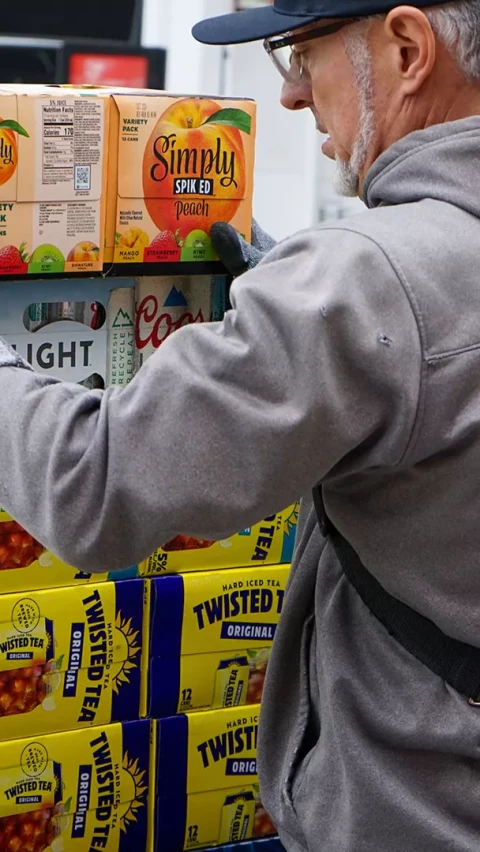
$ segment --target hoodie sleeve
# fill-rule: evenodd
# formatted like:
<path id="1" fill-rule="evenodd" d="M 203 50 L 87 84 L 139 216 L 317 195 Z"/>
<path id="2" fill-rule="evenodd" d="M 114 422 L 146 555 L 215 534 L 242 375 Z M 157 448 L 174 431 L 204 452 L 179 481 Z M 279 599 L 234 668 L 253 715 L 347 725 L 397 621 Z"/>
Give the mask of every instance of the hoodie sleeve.
<path id="1" fill-rule="evenodd" d="M 174 333 L 145 365 L 127 388 L 95 391 L 45 378 L 0 359 L 0 477 L 0 504 L 39 541 L 69 564 L 89 572 L 122 569 L 140 561 L 178 533 L 220 540 L 297 500 L 321 480 L 373 466 L 397 464 L 406 450 L 416 413 L 421 371 L 421 350 L 415 318 L 402 285 L 383 252 L 366 237 L 340 229 L 323 228 L 282 242 L 256 269 L 237 280 L 232 291 L 233 308 L 221 323 L 192 325 Z"/>

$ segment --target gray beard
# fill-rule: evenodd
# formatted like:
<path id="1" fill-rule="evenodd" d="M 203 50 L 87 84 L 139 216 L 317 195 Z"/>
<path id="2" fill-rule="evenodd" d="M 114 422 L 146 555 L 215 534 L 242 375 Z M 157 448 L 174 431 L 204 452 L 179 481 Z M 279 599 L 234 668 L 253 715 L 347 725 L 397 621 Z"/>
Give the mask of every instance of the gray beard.
<path id="1" fill-rule="evenodd" d="M 335 192 L 342 197 L 351 198 L 357 197 L 359 190 L 359 186 L 360 178 L 359 173 L 352 168 L 351 162 L 343 162 L 337 154 L 336 157 L 336 169 L 333 180 Z"/>
<path id="2" fill-rule="evenodd" d="M 345 197 L 355 197 L 359 195 L 360 175 L 366 161 L 374 137 L 376 120 L 374 107 L 372 59 L 365 28 L 361 23 L 359 28 L 353 28 L 345 36 L 344 40 L 346 53 L 352 65 L 356 82 L 359 108 L 359 133 L 354 145 L 350 160 L 346 163 L 336 155 L 336 172 L 334 178 L 334 188 L 339 195 Z"/>

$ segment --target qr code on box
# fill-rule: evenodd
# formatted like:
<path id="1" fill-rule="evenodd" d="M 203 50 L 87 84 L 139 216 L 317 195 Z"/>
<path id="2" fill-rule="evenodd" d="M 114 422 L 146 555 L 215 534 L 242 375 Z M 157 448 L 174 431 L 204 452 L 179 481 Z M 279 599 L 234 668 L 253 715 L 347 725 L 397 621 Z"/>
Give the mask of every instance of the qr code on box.
<path id="1" fill-rule="evenodd" d="M 91 190 L 91 166 L 75 166 L 75 191 L 87 190 Z"/>

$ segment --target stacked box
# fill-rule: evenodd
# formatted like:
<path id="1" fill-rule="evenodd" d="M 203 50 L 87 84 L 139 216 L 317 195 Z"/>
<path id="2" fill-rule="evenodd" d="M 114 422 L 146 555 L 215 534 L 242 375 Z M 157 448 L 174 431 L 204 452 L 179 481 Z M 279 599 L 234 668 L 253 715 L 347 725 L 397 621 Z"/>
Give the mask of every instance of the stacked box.
<path id="1" fill-rule="evenodd" d="M 109 142 L 110 138 L 110 100 L 101 92 L 89 92 L 88 98 L 83 91 L 41 86 L 1 85 L 0 92 L 0 207 L 3 215 L 0 233 L 0 274 L 20 276 L 54 274 L 66 272 L 82 273 L 99 272 L 103 269 L 104 257 Z"/>
<path id="2" fill-rule="evenodd" d="M 228 287 L 227 278 L 220 276 L 144 276 L 136 280 L 136 313 L 135 336 L 137 360 L 137 370 L 155 352 L 172 333 L 187 325 L 222 320 L 228 305 Z"/>
<path id="3" fill-rule="evenodd" d="M 132 379 L 135 371 L 135 281 L 131 279 L 120 279 L 116 282 L 100 279 L 48 280 L 39 285 L 37 281 L 17 282 L 3 281 L 1 287 L 0 336 L 5 339 L 41 374 L 84 385 L 90 388 L 104 388 L 108 385 L 125 385 Z"/>
<path id="4" fill-rule="evenodd" d="M 9 594 L 15 592 L 23 592 L 74 585 L 83 585 L 108 580 L 108 574 L 87 574 L 67 565 L 51 553 L 20 526 L 10 515 L 0 508 L 0 567 L 2 586 L 2 594 Z"/>
<path id="5" fill-rule="evenodd" d="M 260 698 L 270 649 L 282 607 L 299 514 L 295 505 L 220 543 L 179 535 L 141 564 L 126 572 L 91 575 L 66 566 L 0 508 L 0 820 L 0 850 L 19 852 L 105 849 L 109 852 L 180 852 L 270 836 L 275 831 L 260 802 L 256 768 L 256 744 Z M 171 96 L 157 92 L 125 92 L 96 88 L 4 86 L 0 91 L 0 275 L 27 279 L 21 283 L 6 280 L 1 290 L 0 332 L 38 372 L 96 389 L 127 385 L 137 370 L 173 332 L 187 324 L 221 319 L 228 306 L 228 279 L 178 273 L 210 272 L 217 260 L 209 232 L 214 221 L 229 221 L 248 241 L 251 227 L 256 110 L 253 101 Z M 108 270 L 112 263 L 136 274 L 160 265 L 170 276 L 117 280 L 46 281 L 33 285 L 27 277 L 69 273 L 88 275 Z M 248 843 L 245 852 L 274 852 L 268 845 Z M 138 721 L 140 712 L 164 719 Z"/>
<path id="6" fill-rule="evenodd" d="M 141 682 L 143 609 L 143 584 L 140 579 L 122 582 L 56 589 L 0 596 L 0 741 L 23 737 L 27 731 L 33 735 L 138 719 Z"/>
<path id="7" fill-rule="evenodd" d="M 144 666 L 143 714 L 158 718 L 185 712 L 260 703 L 270 651 L 282 608 L 290 565 L 232 569 L 158 578 L 147 584 L 145 623 L 149 623 L 148 665 Z"/>
<path id="8" fill-rule="evenodd" d="M 2 592 L 7 593 L 93 583 L 108 580 L 122 580 L 138 577 L 150 577 L 180 573 L 214 571 L 242 566 L 289 564 L 292 557 L 298 517 L 298 506 L 294 506 L 234 536 L 226 542 L 203 542 L 180 535 L 139 566 L 134 566 L 128 571 L 113 572 L 102 574 L 90 574 L 66 565 L 27 532 L 0 506 L 0 570 L 2 578 Z"/>
<path id="9" fill-rule="evenodd" d="M 179 264 L 199 265 L 219 261 L 209 237 L 212 223 L 228 221 L 248 240 L 251 234 L 256 118 L 255 102 L 248 100 L 169 95 L 163 92 L 114 88 L 2 84 L 0 90 L 0 202 L 4 226 L 0 232 L 0 274 L 16 276 L 97 272 L 114 264 L 169 264 L 172 270 Z"/>
<path id="10" fill-rule="evenodd" d="M 140 565 L 141 576 L 150 576 L 204 570 L 214 570 L 239 567 L 284 564 L 291 563 L 298 521 L 299 505 L 295 504 L 284 511 L 268 517 L 253 527 L 243 530 L 231 538 L 220 542 L 201 540 L 186 535 L 179 535 L 154 553 L 150 558 Z"/>
<path id="11" fill-rule="evenodd" d="M 41 374 L 99 389 L 128 384 L 139 367 L 173 332 L 187 324 L 220 320 L 227 309 L 228 283 L 223 276 L 165 277 L 138 279 L 109 279 L 47 280 L 41 286 L 35 281 L 21 283 L 4 281 L 2 285 L 2 309 L 0 313 L 0 334 Z"/>
<path id="12" fill-rule="evenodd" d="M 198 264 L 218 260 L 210 239 L 210 227 L 215 222 L 228 222 L 249 241 L 251 233 L 256 117 L 256 104 L 249 100 L 197 97 L 181 97 L 165 94 L 132 91 L 127 94 L 112 94 L 109 181 L 106 258 L 118 264 Z"/>
<path id="13" fill-rule="evenodd" d="M 276 834 L 275 829 L 262 805 L 259 794 L 256 756 L 259 714 L 259 705 L 249 707 L 225 709 L 179 716 L 160 720 L 157 724 L 157 754 L 156 807 L 155 822 L 156 852 L 183 852 L 263 837 Z"/>
<path id="14" fill-rule="evenodd" d="M 96 848 L 108 852 L 128 852 L 148 849 L 151 806 L 149 799 L 149 780 L 151 776 L 150 725 L 149 721 L 135 721 L 61 733 L 31 737 L 0 743 L 0 849 L 4 852 L 90 852 Z"/>

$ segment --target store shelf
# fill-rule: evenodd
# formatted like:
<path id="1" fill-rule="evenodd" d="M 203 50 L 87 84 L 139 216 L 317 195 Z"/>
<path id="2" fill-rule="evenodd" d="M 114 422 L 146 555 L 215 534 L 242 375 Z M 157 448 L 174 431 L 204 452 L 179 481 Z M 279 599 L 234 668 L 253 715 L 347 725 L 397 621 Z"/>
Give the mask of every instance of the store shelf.
<path id="1" fill-rule="evenodd" d="M 184 275 L 188 276 L 199 275 L 226 275 L 227 271 L 220 261 L 211 261 L 209 262 L 158 263 L 138 264 L 115 264 L 103 273 L 108 276 L 121 277 L 129 277 L 173 275 Z"/>
<path id="2" fill-rule="evenodd" d="M 193 262 L 177 263 L 117 264 L 106 267 L 102 271 L 94 272 L 57 273 L 47 274 L 13 275 L 0 274 L 0 286 L 3 282 L 20 281 L 31 281 L 68 280 L 102 278 L 126 278 L 139 277 L 213 275 L 220 276 L 229 274 L 222 263 L 219 261 L 200 263 Z"/>

